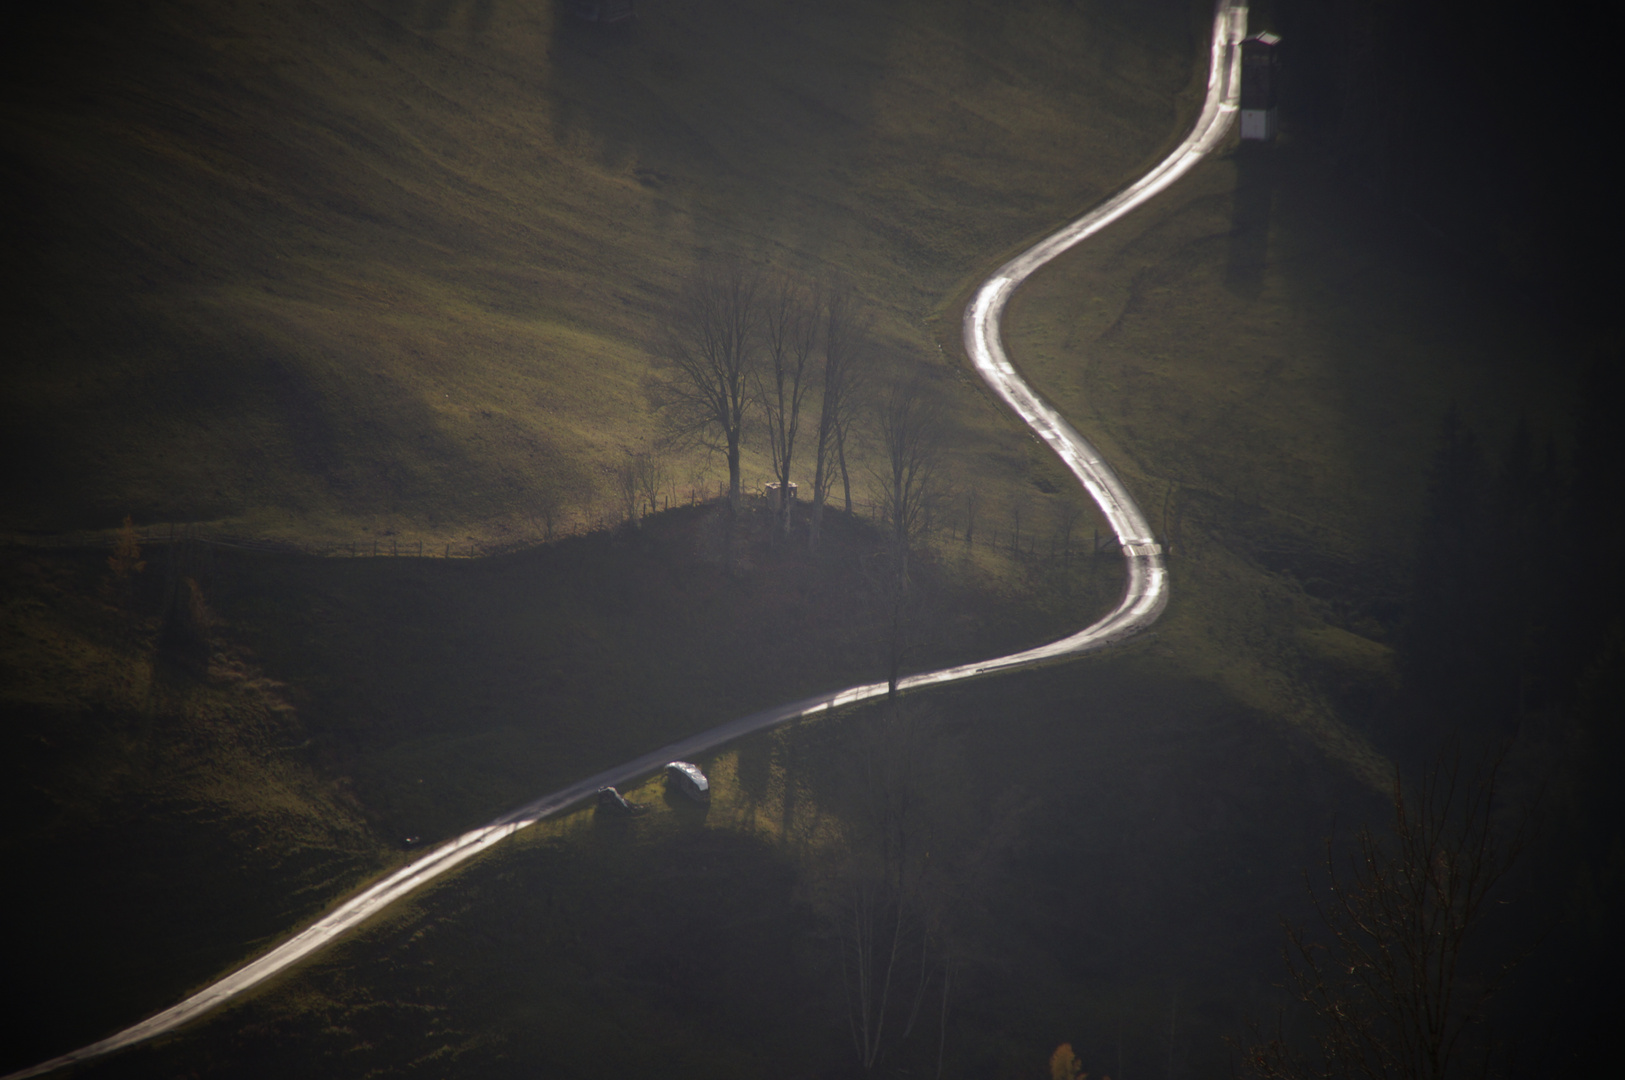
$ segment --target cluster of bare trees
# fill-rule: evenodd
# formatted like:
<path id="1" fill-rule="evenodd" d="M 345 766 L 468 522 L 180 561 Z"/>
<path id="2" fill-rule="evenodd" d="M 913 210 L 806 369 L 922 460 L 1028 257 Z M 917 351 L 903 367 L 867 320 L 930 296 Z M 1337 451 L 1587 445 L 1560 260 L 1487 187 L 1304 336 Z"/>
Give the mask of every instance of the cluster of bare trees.
<path id="1" fill-rule="evenodd" d="M 895 702 L 857 732 L 847 775 L 849 782 L 844 862 L 832 884 L 828 912 L 840 957 L 848 1026 L 857 1060 L 865 1075 L 922 1028 L 932 1033 L 939 1071 L 953 987 L 954 963 L 946 919 L 947 886 L 940 874 L 944 859 L 932 865 L 929 851 L 942 814 L 933 797 L 943 773 L 941 746 L 927 731 L 925 713 Z"/>
<path id="2" fill-rule="evenodd" d="M 1528 843 L 1529 818 L 1520 816 L 1508 829 L 1497 821 L 1500 757 L 1472 770 L 1453 757 L 1429 767 L 1417 784 L 1406 786 L 1395 777 L 1392 824 L 1385 836 L 1362 827 L 1343 872 L 1328 840 L 1325 889 L 1310 892 L 1319 927 L 1287 926 L 1285 955 L 1290 991 L 1311 1025 L 1308 1047 L 1286 1037 L 1284 1025 L 1246 1050 L 1246 1073 L 1262 1080 L 1361 1078 L 1368 1080 L 1434 1080 L 1495 1074 L 1499 1049 L 1487 1028 L 1486 1006 L 1510 970 L 1510 963 L 1474 954 L 1489 930 L 1493 896 Z"/>
<path id="3" fill-rule="evenodd" d="M 877 477 L 882 495 L 882 519 L 895 574 L 906 584 L 909 552 L 921 535 L 929 530 L 942 486 L 940 473 L 943 465 L 942 405 L 921 380 L 891 383 L 880 398 L 876 412 L 876 432 L 883 454 L 880 465 L 885 471 Z"/>
<path id="4" fill-rule="evenodd" d="M 778 511 L 784 530 L 790 529 L 792 472 L 805 418 L 813 420 L 810 543 L 816 546 L 824 506 L 838 471 L 851 510 L 851 477 L 845 461 L 853 424 L 866 401 L 873 361 L 866 315 L 849 287 L 837 284 L 808 284 L 782 272 L 765 273 L 735 261 L 704 266 L 687 281 L 656 349 L 655 369 L 646 385 L 649 402 L 662 419 L 669 439 L 698 443 L 726 457 L 729 506 L 737 511 L 741 492 L 740 457 L 751 424 L 761 423 L 778 486 Z M 816 417 L 806 415 L 816 405 Z"/>
<path id="5" fill-rule="evenodd" d="M 985 920 L 987 896 L 1004 873 L 1031 801 L 1002 798 L 984 806 L 979 798 L 974 765 L 967 760 L 958 730 L 925 705 L 895 699 L 850 719 L 834 793 L 843 832 L 814 894 L 838 955 L 846 1023 L 856 1064 L 862 1075 L 941 1076 L 949 1047 L 955 1003 L 974 973 L 991 960 Z"/>
<path id="6" fill-rule="evenodd" d="M 687 282 L 660 343 L 646 392 L 670 439 L 692 441 L 726 456 L 729 505 L 737 511 L 740 495 L 740 456 L 751 424 L 762 428 L 777 484 L 779 529 L 788 534 L 792 524 L 792 471 L 801 443 L 810 442 L 811 499 L 807 519 L 809 547 L 818 548 L 824 512 L 838 475 L 848 514 L 853 510 L 853 475 L 847 458 L 860 436 L 870 452 L 867 474 L 878 493 L 883 544 L 866 562 L 874 628 L 894 692 L 904 659 L 916 647 L 926 600 L 913 584 L 909 558 L 932 525 L 944 487 L 944 401 L 922 376 L 882 378 L 877 371 L 868 317 L 849 286 L 805 283 L 787 274 L 762 272 L 732 261 L 703 267 Z M 628 518 L 636 520 L 637 460 L 629 459 L 619 483 Z"/>
<path id="7" fill-rule="evenodd" d="M 659 501 L 670 479 L 670 472 L 663 458 L 653 450 L 627 451 L 613 473 L 616 495 L 625 518 L 635 528 L 640 528 L 643 513 L 655 513 L 659 508 Z"/>

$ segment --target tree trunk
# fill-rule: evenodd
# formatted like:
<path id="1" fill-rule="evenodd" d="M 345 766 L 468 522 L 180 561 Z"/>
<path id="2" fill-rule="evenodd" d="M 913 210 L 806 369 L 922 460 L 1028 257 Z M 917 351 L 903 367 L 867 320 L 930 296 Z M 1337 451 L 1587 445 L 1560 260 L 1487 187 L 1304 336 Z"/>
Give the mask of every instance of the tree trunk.
<path id="1" fill-rule="evenodd" d="M 853 514 L 853 504 L 850 480 L 844 453 L 844 432 L 838 432 L 836 442 L 837 457 L 841 471 L 843 486 L 846 512 L 849 516 Z"/>
<path id="2" fill-rule="evenodd" d="M 825 493 L 827 448 L 821 420 L 821 428 L 819 442 L 815 455 L 815 469 L 812 490 L 812 504 L 809 529 L 809 551 L 817 552 L 821 536 L 821 522 Z"/>
<path id="3" fill-rule="evenodd" d="M 739 507 L 741 490 L 739 437 L 737 432 L 732 432 L 729 437 L 727 451 L 727 458 L 729 473 L 728 505 L 730 514 L 737 515 Z"/>

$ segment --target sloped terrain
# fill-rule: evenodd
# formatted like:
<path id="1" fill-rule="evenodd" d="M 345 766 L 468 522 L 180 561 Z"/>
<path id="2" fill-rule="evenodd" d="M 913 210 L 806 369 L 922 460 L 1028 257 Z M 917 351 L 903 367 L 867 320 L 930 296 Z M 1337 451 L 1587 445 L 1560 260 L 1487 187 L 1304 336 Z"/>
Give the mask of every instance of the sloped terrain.
<path id="1" fill-rule="evenodd" d="M 849 277 L 876 311 L 878 337 L 889 360 L 929 367 L 958 390 L 954 424 L 964 472 L 1024 483 L 1030 468 L 1010 424 L 940 362 L 938 316 L 991 256 L 1125 182 L 1174 135 L 1206 24 L 1193 4 L 1101 4 L 648 2 L 631 29 L 580 26 L 549 3 L 190 3 L 185 0 L 15 17 L 3 99 L 7 321 L 15 330 L 5 389 L 7 455 L 30 466 L 8 472 L 4 525 L 29 531 L 111 526 L 121 519 L 215 522 L 258 535 L 330 540 L 396 534 L 440 540 L 515 536 L 539 500 L 555 499 L 578 524 L 601 510 L 605 467 L 652 434 L 639 386 L 664 306 L 682 275 L 709 254 L 764 260 L 809 276 Z"/>

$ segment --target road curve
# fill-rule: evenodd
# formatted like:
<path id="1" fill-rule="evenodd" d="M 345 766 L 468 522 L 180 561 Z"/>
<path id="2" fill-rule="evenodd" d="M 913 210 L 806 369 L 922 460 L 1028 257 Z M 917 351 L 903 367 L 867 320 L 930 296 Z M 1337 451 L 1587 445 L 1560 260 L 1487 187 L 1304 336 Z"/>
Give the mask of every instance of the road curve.
<path id="1" fill-rule="evenodd" d="M 1066 638 L 1007 656 L 901 678 L 898 691 L 910 691 L 1024 667 L 1103 648 L 1149 627 L 1166 607 L 1168 586 L 1162 552 L 1142 511 L 1097 450 L 1019 376 L 1005 354 L 997 327 L 1010 295 L 1039 268 L 1160 193 L 1219 145 L 1234 120 L 1239 83 L 1239 42 L 1245 34 L 1247 9 L 1235 0 L 1217 0 L 1213 26 L 1209 75 L 1203 109 L 1192 131 L 1167 158 L 1125 190 L 1005 264 L 977 292 L 963 318 L 963 346 L 980 374 L 1028 426 L 1055 451 L 1101 509 L 1124 551 L 1128 575 L 1125 592 L 1117 607 L 1100 621 Z M 545 796 L 438 847 L 365 889 L 271 951 L 168 1009 L 100 1041 L 2 1078 L 12 1080 L 36 1076 L 147 1040 L 195 1019 L 313 954 L 397 900 L 523 828 L 592 797 L 601 786 L 624 786 L 659 770 L 666 762 L 695 757 L 743 736 L 887 694 L 887 683 L 879 682 L 826 693 L 752 714 L 684 739 Z"/>

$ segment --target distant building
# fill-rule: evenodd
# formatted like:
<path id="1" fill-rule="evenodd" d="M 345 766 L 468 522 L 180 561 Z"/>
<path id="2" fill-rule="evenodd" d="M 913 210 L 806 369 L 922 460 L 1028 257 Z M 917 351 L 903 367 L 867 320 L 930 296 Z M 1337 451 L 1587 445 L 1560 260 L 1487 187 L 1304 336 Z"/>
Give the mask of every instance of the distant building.
<path id="1" fill-rule="evenodd" d="M 1242 53 L 1240 98 L 1241 138 L 1245 140 L 1271 141 L 1275 138 L 1277 126 L 1277 100 L 1279 77 L 1278 46 L 1281 38 L 1266 32 L 1246 38 L 1241 44 Z"/>
<path id="2" fill-rule="evenodd" d="M 776 504 L 781 484 L 777 482 L 764 484 L 763 495 L 772 499 Z M 789 482 L 788 487 L 788 496 L 790 500 L 796 500 L 798 496 L 798 490 L 796 482 Z"/>
<path id="3" fill-rule="evenodd" d="M 584 21 L 609 24 L 626 21 L 635 17 L 634 0 L 567 0 L 568 8 L 575 17 Z"/>
<path id="4" fill-rule="evenodd" d="M 705 775 L 696 765 L 687 762 L 675 761 L 666 765 L 668 789 L 674 786 L 685 795 L 697 802 L 704 803 L 709 802 L 709 782 Z"/>

